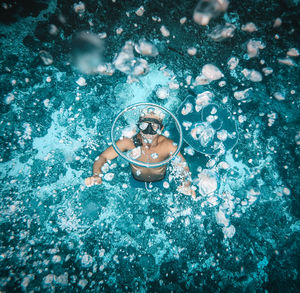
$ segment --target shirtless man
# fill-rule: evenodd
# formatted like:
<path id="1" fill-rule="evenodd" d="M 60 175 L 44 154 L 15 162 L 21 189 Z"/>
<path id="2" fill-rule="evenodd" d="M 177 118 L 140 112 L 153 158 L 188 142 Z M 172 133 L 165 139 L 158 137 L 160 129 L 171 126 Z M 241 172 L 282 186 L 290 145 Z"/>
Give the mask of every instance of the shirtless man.
<path id="1" fill-rule="evenodd" d="M 164 127 L 162 123 L 164 116 L 161 111 L 152 107 L 149 107 L 142 110 L 141 115 L 137 124 L 140 131 L 136 135 L 131 138 L 123 137 L 115 143 L 122 152 L 130 151 L 130 156 L 134 158 L 136 157 L 140 162 L 157 163 L 167 159 L 169 157 L 176 151 L 177 147 L 172 140 L 160 134 Z M 148 168 L 130 164 L 133 180 L 139 182 L 151 182 L 153 183 L 162 181 L 165 178 L 167 165 L 165 165 L 155 168 Z M 110 146 L 97 158 L 93 165 L 93 176 L 86 178 L 85 181 L 86 185 L 89 186 L 102 183 L 102 173 L 101 168 L 106 162 L 115 159 L 118 155 L 112 146 Z M 191 195 L 195 199 L 195 191 L 191 188 L 190 173 L 189 167 L 181 153 L 179 152 L 175 160 L 177 167 L 181 168 L 182 180 L 182 186 L 179 187 L 179 191 L 187 195 Z"/>

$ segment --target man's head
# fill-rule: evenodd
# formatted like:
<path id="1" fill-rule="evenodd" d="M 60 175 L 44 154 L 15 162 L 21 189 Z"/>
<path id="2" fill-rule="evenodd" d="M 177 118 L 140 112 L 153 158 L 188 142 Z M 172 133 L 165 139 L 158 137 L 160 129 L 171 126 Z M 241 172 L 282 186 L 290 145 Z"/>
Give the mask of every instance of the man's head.
<path id="1" fill-rule="evenodd" d="M 165 116 L 162 112 L 162 111 L 155 107 L 147 107 L 142 110 L 140 114 L 139 120 L 137 125 L 140 130 L 141 130 L 142 134 L 149 135 L 154 135 L 159 134 L 163 127 L 163 124 L 162 124 L 164 116 Z"/>

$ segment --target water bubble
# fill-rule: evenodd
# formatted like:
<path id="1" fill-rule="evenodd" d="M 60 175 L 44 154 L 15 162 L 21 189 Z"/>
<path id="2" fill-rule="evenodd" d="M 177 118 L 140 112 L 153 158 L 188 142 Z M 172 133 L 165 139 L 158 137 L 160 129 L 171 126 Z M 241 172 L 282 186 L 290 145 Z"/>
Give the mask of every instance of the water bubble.
<path id="1" fill-rule="evenodd" d="M 111 181 L 114 177 L 115 174 L 113 173 L 106 173 L 103 178 L 103 179 L 107 181 Z"/>
<path id="2" fill-rule="evenodd" d="M 165 87 L 159 87 L 156 92 L 157 97 L 160 99 L 167 99 L 165 98 L 169 97 L 169 89 Z"/>
<path id="3" fill-rule="evenodd" d="M 299 56 L 299 52 L 296 48 L 292 48 L 288 50 L 287 55 L 291 57 L 298 57 Z"/>
<path id="4" fill-rule="evenodd" d="M 151 156 L 152 159 L 157 159 L 158 158 L 158 154 L 156 153 L 152 153 Z"/>
<path id="5" fill-rule="evenodd" d="M 39 51 L 39 55 L 45 65 L 51 65 L 53 63 L 53 59 L 52 55 L 48 52 L 44 50 L 40 50 L 42 51 Z"/>
<path id="6" fill-rule="evenodd" d="M 265 48 L 265 44 L 258 40 L 252 39 L 248 41 L 247 46 L 248 57 L 250 58 L 257 57 L 259 53 L 259 49 L 260 50 Z"/>
<path id="7" fill-rule="evenodd" d="M 86 86 L 87 84 L 85 78 L 81 77 L 75 82 L 80 86 Z"/>
<path id="8" fill-rule="evenodd" d="M 223 227 L 222 231 L 224 235 L 224 238 L 232 238 L 235 234 L 236 230 L 234 226 L 232 225 L 228 226 L 230 227 Z"/>
<path id="9" fill-rule="evenodd" d="M 83 290 L 85 288 L 88 283 L 89 282 L 85 279 L 81 279 L 78 283 L 78 287 L 79 285 Z"/>
<path id="10" fill-rule="evenodd" d="M 273 27 L 276 28 L 281 26 L 282 22 L 281 18 L 276 18 L 274 22 Z"/>
<path id="11" fill-rule="evenodd" d="M 232 38 L 234 36 L 234 32 L 236 28 L 233 24 L 226 23 L 223 27 L 223 25 L 217 25 L 210 34 L 207 35 L 212 39 L 217 42 L 220 42 L 228 38 Z"/>
<path id="12" fill-rule="evenodd" d="M 79 3 L 74 3 L 73 8 L 75 13 L 80 14 L 78 15 L 82 15 L 85 11 L 85 5 L 84 3 L 80 1 Z"/>
<path id="13" fill-rule="evenodd" d="M 241 30 L 246 31 L 251 33 L 257 31 L 257 29 L 256 25 L 252 22 L 249 22 L 244 25 L 242 25 Z"/>
<path id="14" fill-rule="evenodd" d="M 93 74 L 97 73 L 98 66 L 103 64 L 102 56 L 104 49 L 104 43 L 101 39 L 100 35 L 95 34 L 88 31 L 83 31 L 76 34 L 72 41 L 72 45 L 71 60 L 75 67 L 81 72 L 87 74 Z"/>
<path id="15" fill-rule="evenodd" d="M 137 16 L 142 16 L 144 14 L 145 10 L 143 6 L 140 6 L 135 12 Z"/>
<path id="16" fill-rule="evenodd" d="M 135 44 L 135 48 L 136 52 L 142 55 L 146 56 L 150 56 L 154 57 L 158 55 L 158 51 L 156 47 L 151 43 L 143 39 L 141 41 L 140 39 L 138 44 Z"/>
<path id="17" fill-rule="evenodd" d="M 84 267 L 90 267 L 92 265 L 93 261 L 93 257 L 89 255 L 86 252 L 81 258 L 81 265 Z"/>
<path id="18" fill-rule="evenodd" d="M 122 48 L 121 52 L 118 54 L 113 63 L 116 68 L 117 69 L 122 72 L 126 74 L 135 76 L 140 75 L 142 75 L 148 72 L 148 65 L 147 61 L 141 58 L 135 58 L 133 51 L 134 44 L 130 41 L 127 41 L 123 47 Z"/>
<path id="19" fill-rule="evenodd" d="M 217 190 L 218 185 L 216 176 L 211 172 L 205 169 L 199 174 L 198 175 L 197 184 L 199 188 L 199 193 L 204 196 L 212 194 Z"/>
<path id="20" fill-rule="evenodd" d="M 254 82 L 258 82 L 262 81 L 262 77 L 261 73 L 253 69 L 251 70 L 246 68 L 242 70 L 242 74 L 249 80 Z"/>
<path id="21" fill-rule="evenodd" d="M 227 9 L 229 5 L 229 1 L 225 0 L 200 0 L 197 5 L 195 9 L 193 14 L 193 18 L 196 23 L 204 26 L 208 24 L 211 18 L 217 17 L 221 12 L 225 12 Z"/>
<path id="22" fill-rule="evenodd" d="M 162 25 L 160 29 L 161 32 L 164 37 L 169 37 L 170 35 L 170 33 L 168 29 L 163 25 Z"/>

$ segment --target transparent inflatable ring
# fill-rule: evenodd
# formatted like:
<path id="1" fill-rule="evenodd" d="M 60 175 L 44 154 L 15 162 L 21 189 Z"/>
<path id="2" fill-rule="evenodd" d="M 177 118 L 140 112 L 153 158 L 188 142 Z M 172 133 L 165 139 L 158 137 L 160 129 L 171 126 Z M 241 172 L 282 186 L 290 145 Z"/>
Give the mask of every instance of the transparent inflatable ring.
<path id="1" fill-rule="evenodd" d="M 179 152 L 182 145 L 183 136 L 182 133 L 182 129 L 180 124 L 175 115 L 165 108 L 159 105 L 151 103 L 136 103 L 126 108 L 118 114 L 113 123 L 111 130 L 111 136 L 112 144 L 116 152 L 122 157 L 129 162 L 133 164 L 141 167 L 152 168 L 156 168 L 166 164 L 176 157 Z M 162 109 L 166 112 L 173 118 L 176 123 L 176 127 L 179 133 L 179 142 L 177 146 L 177 148 L 173 155 L 169 157 L 169 158 L 158 163 L 147 163 L 135 160 L 128 157 L 119 149 L 115 142 L 114 132 L 116 123 L 121 116 L 132 109 L 137 107 L 140 106 L 151 106 Z"/>

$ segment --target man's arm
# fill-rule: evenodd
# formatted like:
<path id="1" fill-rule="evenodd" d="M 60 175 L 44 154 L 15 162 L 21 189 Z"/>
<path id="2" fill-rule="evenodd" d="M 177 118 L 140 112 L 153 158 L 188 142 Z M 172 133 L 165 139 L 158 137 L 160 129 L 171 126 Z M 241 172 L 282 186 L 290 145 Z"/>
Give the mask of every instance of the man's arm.
<path id="1" fill-rule="evenodd" d="M 112 146 L 110 146 L 103 152 L 97 157 L 93 165 L 93 174 L 92 176 L 85 179 L 85 183 L 88 187 L 89 186 L 96 184 L 100 184 L 102 183 L 101 174 L 102 176 L 102 171 L 101 169 L 106 162 L 115 159 L 118 155 L 117 153 Z M 132 140 L 128 139 L 129 138 L 124 138 L 124 139 L 117 141 L 116 144 L 121 151 L 124 152 L 133 148 L 134 146 Z"/>

